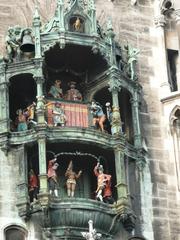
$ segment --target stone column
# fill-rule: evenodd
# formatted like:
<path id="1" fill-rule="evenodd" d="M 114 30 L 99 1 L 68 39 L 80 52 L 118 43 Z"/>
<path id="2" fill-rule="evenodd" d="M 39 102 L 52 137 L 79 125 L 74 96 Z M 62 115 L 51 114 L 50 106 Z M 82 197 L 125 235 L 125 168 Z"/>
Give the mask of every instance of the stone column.
<path id="1" fill-rule="evenodd" d="M 115 158 L 116 177 L 117 183 L 116 185 L 117 189 L 118 203 L 123 203 L 127 204 L 128 200 L 127 195 L 127 187 L 125 175 L 125 171 L 124 156 L 124 148 L 120 147 L 119 147 L 114 150 Z"/>
<path id="2" fill-rule="evenodd" d="M 42 133 L 40 136 L 39 134 L 38 143 L 39 159 L 39 171 L 40 187 L 40 193 L 48 192 L 47 191 L 47 174 L 46 157 L 46 139 L 44 135 Z"/>
<path id="3" fill-rule="evenodd" d="M 0 63 L 0 124 L 0 132 L 8 132 L 9 130 L 9 104 L 8 87 L 8 83 L 6 82 L 5 69 L 5 65 L 2 61 L 2 63 Z"/>
<path id="4" fill-rule="evenodd" d="M 60 32 L 64 32 L 65 31 L 64 20 L 64 1 L 62 0 L 58 0 L 58 4 L 57 2 L 58 6 L 58 10 L 59 20 L 59 30 Z"/>
<path id="5" fill-rule="evenodd" d="M 35 57 L 36 59 L 41 58 L 41 51 L 40 36 L 40 29 L 41 23 L 40 18 L 37 8 L 37 6 L 33 17 L 33 24 L 35 39 Z"/>
<path id="6" fill-rule="evenodd" d="M 157 57 L 157 65 L 158 69 L 157 70 L 159 74 L 158 73 L 158 77 L 157 81 L 161 82 L 160 83 L 161 90 L 160 91 L 160 97 L 162 98 L 166 96 L 170 93 L 170 88 L 168 78 L 167 58 L 167 55 L 165 41 L 165 35 L 164 28 L 166 21 L 165 23 L 165 19 L 164 15 L 161 14 L 155 18 L 156 32 L 156 33 L 158 44 L 156 52 L 157 54 L 156 59 Z"/>
<path id="7" fill-rule="evenodd" d="M 120 81 L 118 80 L 116 76 L 116 72 L 117 68 L 116 67 L 112 67 L 110 70 L 110 73 L 109 90 L 112 94 L 112 116 L 111 129 L 112 135 L 116 134 L 120 134 L 122 131 L 122 126 L 120 114 L 119 107 L 119 103 L 118 94 L 121 89 L 120 85 Z"/>
<path id="8" fill-rule="evenodd" d="M 178 65 L 176 69 L 176 73 L 177 79 L 178 90 L 180 91 L 180 6 L 179 9 L 175 10 L 176 22 L 176 27 L 178 35 L 179 45 L 179 51 L 178 58 L 178 62 L 177 66 Z"/>
<path id="9" fill-rule="evenodd" d="M 140 124 L 139 113 L 139 104 L 138 95 L 137 91 L 135 91 L 130 101 L 131 102 L 132 116 L 133 127 L 134 137 L 134 145 L 136 148 L 140 148 L 142 147 L 141 134 Z"/>
<path id="10" fill-rule="evenodd" d="M 28 175 L 27 168 L 28 170 L 27 161 L 27 156 L 25 153 L 24 145 L 18 147 L 14 153 L 13 153 L 18 160 L 18 164 L 19 168 L 18 175 L 19 181 L 17 186 L 18 188 L 18 196 L 17 205 L 20 217 L 26 217 L 28 213 L 30 204 L 29 200 L 28 191 Z"/>
<path id="11" fill-rule="evenodd" d="M 36 59 L 35 62 L 35 71 L 34 78 L 36 82 L 37 86 L 37 97 L 36 95 L 37 101 L 37 106 L 36 110 L 37 116 L 37 120 L 38 124 L 44 125 L 45 127 L 45 105 L 43 92 L 43 88 L 44 80 L 42 72 L 42 59 Z"/>

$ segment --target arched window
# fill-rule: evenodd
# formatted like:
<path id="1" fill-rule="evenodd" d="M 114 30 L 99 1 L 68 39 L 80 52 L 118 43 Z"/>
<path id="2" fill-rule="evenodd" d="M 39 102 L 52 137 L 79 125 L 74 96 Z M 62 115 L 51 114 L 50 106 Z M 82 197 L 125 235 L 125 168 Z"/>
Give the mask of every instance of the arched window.
<path id="1" fill-rule="evenodd" d="M 178 188 L 180 191 L 180 160 L 179 162 L 180 156 L 180 106 L 176 106 L 172 112 L 170 118 L 170 126 L 172 139 L 173 143 L 175 163 L 176 170 L 177 176 Z"/>
<path id="2" fill-rule="evenodd" d="M 5 240 L 26 240 L 27 238 L 27 231 L 23 228 L 19 226 L 15 225 L 10 225 L 12 226 L 9 226 L 4 230 L 5 234 Z"/>

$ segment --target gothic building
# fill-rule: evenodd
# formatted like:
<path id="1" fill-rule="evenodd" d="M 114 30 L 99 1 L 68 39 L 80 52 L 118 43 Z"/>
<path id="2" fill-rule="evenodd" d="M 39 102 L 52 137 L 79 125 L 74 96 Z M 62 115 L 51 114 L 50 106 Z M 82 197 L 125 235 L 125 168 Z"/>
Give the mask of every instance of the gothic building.
<path id="1" fill-rule="evenodd" d="M 180 2 L 176 0 L 73 0 L 26 1 L 6 2 L 0 0 L 1 11 L 0 15 L 2 19 L 0 31 L 1 40 L 0 75 L 0 201 L 0 240 L 34 240 L 61 239 L 72 240 L 95 239 L 118 240 L 173 240 L 180 239 L 179 209 L 180 187 L 180 152 L 179 148 L 180 106 L 179 100 L 180 76 L 180 61 L 179 57 L 180 39 Z"/>

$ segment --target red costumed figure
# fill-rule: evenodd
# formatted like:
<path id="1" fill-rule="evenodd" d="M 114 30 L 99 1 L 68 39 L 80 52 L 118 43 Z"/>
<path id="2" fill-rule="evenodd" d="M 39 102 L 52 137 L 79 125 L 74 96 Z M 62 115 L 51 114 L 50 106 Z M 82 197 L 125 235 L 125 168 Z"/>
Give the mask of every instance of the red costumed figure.
<path id="1" fill-rule="evenodd" d="M 29 190 L 30 202 L 33 203 L 31 202 L 35 202 L 37 201 L 38 185 L 38 179 L 36 175 L 35 174 L 33 169 L 32 168 L 29 172 Z"/>
<path id="2" fill-rule="evenodd" d="M 96 199 L 97 199 L 101 201 L 109 202 L 109 198 L 112 198 L 111 183 L 111 175 L 105 174 L 103 172 L 103 166 L 98 162 L 94 169 L 94 173 L 97 177 L 97 184 L 96 195 Z"/>

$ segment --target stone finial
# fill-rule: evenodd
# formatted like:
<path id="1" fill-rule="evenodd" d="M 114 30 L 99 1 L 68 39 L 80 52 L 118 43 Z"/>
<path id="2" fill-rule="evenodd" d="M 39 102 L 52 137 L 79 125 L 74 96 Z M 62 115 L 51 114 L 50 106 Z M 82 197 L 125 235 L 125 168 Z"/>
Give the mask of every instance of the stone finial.
<path id="1" fill-rule="evenodd" d="M 38 10 L 38 6 L 36 4 L 35 9 L 35 11 L 33 17 L 34 20 L 40 20 L 40 16 Z"/>
<path id="2" fill-rule="evenodd" d="M 82 236 L 86 239 L 89 240 L 93 240 L 100 239 L 102 235 L 102 234 L 96 232 L 96 229 L 93 228 L 93 221 L 91 220 L 88 221 L 89 227 L 89 232 L 81 232 Z"/>

